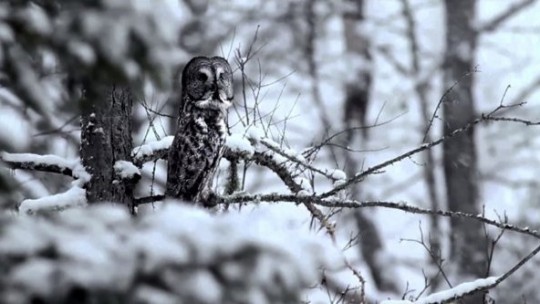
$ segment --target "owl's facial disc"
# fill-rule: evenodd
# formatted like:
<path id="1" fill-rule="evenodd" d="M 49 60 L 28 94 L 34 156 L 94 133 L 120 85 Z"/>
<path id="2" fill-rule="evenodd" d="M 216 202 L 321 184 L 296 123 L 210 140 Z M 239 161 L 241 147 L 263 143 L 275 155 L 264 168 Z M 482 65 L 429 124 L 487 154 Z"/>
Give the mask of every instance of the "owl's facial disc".
<path id="1" fill-rule="evenodd" d="M 210 58 L 201 56 L 192 59 L 185 67 L 182 74 L 182 82 L 184 93 L 188 95 L 196 107 L 200 108 L 216 110 L 225 110 L 232 105 L 233 94 L 232 77 L 232 70 L 227 61 L 221 57 L 214 57 Z"/>
<path id="2" fill-rule="evenodd" d="M 230 104 L 233 98 L 232 83 L 232 72 L 223 65 L 216 65 L 215 68 L 216 74 L 216 78 L 217 90 L 215 95 L 221 102 Z"/>
<path id="3" fill-rule="evenodd" d="M 197 76 L 197 80 L 201 81 L 201 82 L 205 83 L 209 81 L 213 81 L 213 77 L 212 72 L 209 68 L 202 68 L 198 71 Z"/>

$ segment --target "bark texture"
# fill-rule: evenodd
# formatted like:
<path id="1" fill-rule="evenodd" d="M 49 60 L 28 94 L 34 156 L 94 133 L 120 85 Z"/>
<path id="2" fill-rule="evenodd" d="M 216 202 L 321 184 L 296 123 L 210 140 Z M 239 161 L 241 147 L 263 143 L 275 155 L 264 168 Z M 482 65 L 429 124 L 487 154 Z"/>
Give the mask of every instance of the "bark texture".
<path id="1" fill-rule="evenodd" d="M 90 203 L 101 202 L 114 202 L 124 204 L 133 212 L 133 190 L 136 179 L 122 179 L 115 173 L 114 166 L 117 160 L 131 161 L 132 141 L 132 129 L 131 116 L 133 100 L 132 94 L 128 88 L 113 85 L 96 87 L 87 83 L 80 103 L 81 111 L 81 153 L 82 162 L 87 172 L 91 174 L 91 181 L 86 185 L 87 193 L 87 198 Z"/>
<path id="2" fill-rule="evenodd" d="M 474 56 L 477 44 L 477 38 L 473 27 L 475 16 L 476 1 L 468 0 L 445 0 L 447 34 L 446 38 L 447 48 L 445 58 L 444 81 L 446 87 L 450 88 L 454 83 L 459 82 L 448 94 L 443 104 L 444 135 L 450 134 L 453 130 L 463 127 L 475 118 L 475 112 L 473 92 L 474 82 Z M 448 208 L 452 211 L 460 211 L 477 215 L 481 210 L 479 202 L 477 158 L 474 134 L 474 127 L 468 131 L 445 142 L 443 146 L 444 170 Z M 455 218 L 451 218 L 451 258 L 456 264 L 460 275 L 466 277 L 485 277 L 487 268 L 485 255 L 487 242 L 482 225 L 478 222 Z M 483 294 L 477 294 L 465 299 L 463 303 L 483 303 Z"/>

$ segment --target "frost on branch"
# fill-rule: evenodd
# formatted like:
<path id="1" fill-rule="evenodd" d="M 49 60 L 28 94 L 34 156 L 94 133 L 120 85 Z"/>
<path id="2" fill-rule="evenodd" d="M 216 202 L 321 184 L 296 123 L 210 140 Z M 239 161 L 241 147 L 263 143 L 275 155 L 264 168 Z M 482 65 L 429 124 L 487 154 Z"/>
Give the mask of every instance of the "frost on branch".
<path id="1" fill-rule="evenodd" d="M 303 289 L 318 284 L 322 267 L 330 265 L 328 248 L 313 236 L 292 230 L 272 216 L 252 214 L 211 215 L 205 211 L 175 204 L 166 204 L 162 210 L 133 220 L 122 207 L 102 204 L 86 208 L 70 209 L 46 218 L 23 216 L 5 216 L 0 219 L 0 257 L 4 275 L 0 281 L 0 303 L 27 303 L 33 300 L 43 303 L 259 303 L 299 302 Z"/>

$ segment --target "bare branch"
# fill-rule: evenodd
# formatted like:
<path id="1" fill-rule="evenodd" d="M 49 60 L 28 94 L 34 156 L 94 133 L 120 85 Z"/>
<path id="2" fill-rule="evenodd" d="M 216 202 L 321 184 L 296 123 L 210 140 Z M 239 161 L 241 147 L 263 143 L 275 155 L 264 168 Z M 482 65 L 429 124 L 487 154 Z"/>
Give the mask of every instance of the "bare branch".
<path id="1" fill-rule="evenodd" d="M 507 20 L 511 18 L 536 2 L 536 0 L 524 0 L 511 6 L 508 9 L 484 24 L 479 26 L 476 30 L 477 33 L 481 33 L 492 32 L 498 29 L 500 25 L 507 21 Z"/>
<path id="2" fill-rule="evenodd" d="M 529 126 L 536 126 L 540 125 L 540 121 L 538 122 L 526 120 L 518 118 L 508 117 L 486 117 L 486 120 L 492 121 L 496 121 L 513 122 L 520 123 Z"/>
<path id="3" fill-rule="evenodd" d="M 540 86 L 540 75 L 537 75 L 536 78 L 525 87 L 517 95 L 509 104 L 517 104 L 524 101 L 537 90 Z"/>
<path id="4" fill-rule="evenodd" d="M 396 157 L 384 162 L 369 168 L 362 172 L 357 174 L 353 177 L 350 178 L 343 183 L 341 183 L 332 189 L 320 195 L 320 197 L 324 198 L 332 196 L 347 188 L 353 184 L 360 182 L 369 175 L 373 174 L 386 167 L 418 153 L 424 151 L 440 144 L 445 141 L 458 135 L 484 120 L 484 118 L 479 118 L 461 128 L 455 130 L 451 133 L 436 140 L 429 143 L 425 143 L 418 147 Z"/>
<path id="5" fill-rule="evenodd" d="M 517 118 L 508 118 L 492 116 L 498 112 L 498 111 L 509 107 L 502 104 L 488 114 L 481 114 L 479 118 L 477 118 L 463 127 L 456 129 L 449 134 L 431 142 L 423 144 L 418 147 L 396 157 L 384 162 L 369 168 L 366 170 L 357 174 L 330 190 L 320 195 L 321 199 L 332 196 L 347 188 L 351 185 L 362 181 L 366 177 L 377 172 L 386 167 L 418 153 L 436 146 L 449 139 L 459 135 L 481 122 L 490 120 L 516 122 L 528 125 L 540 125 L 540 122 L 529 121 Z"/>
<path id="6" fill-rule="evenodd" d="M 299 165 L 300 165 L 314 172 L 318 173 L 331 180 L 335 180 L 331 173 L 327 172 L 326 170 L 322 170 L 315 167 L 302 160 L 295 156 L 280 149 L 277 144 L 269 140 L 265 139 L 261 140 L 261 145 L 262 144 L 269 149 L 274 152 Z"/>

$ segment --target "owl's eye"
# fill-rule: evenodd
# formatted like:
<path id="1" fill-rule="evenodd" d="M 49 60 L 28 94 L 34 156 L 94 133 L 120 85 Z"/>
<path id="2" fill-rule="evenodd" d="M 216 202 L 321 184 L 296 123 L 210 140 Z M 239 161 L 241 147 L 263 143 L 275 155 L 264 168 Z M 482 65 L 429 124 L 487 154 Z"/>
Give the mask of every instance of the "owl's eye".
<path id="1" fill-rule="evenodd" d="M 204 82 L 208 80 L 208 75 L 202 72 L 199 72 L 197 75 L 197 79 Z"/>
<path id="2" fill-rule="evenodd" d="M 221 73 L 219 76 L 219 80 L 221 81 L 225 81 L 226 79 L 226 73 Z"/>

